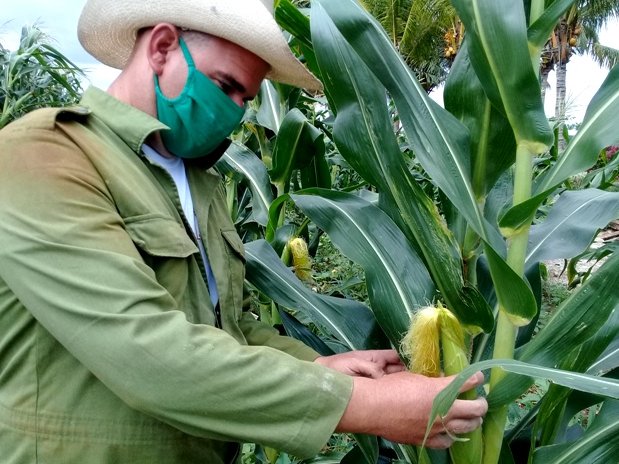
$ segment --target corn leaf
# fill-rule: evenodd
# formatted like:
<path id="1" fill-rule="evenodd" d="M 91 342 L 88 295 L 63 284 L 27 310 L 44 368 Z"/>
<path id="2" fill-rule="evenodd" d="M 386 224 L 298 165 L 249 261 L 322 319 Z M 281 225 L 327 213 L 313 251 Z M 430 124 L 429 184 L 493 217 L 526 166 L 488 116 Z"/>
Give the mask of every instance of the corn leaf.
<path id="1" fill-rule="evenodd" d="M 468 129 L 470 133 L 471 151 L 471 174 L 474 192 L 479 200 L 483 199 L 506 169 L 513 164 L 515 160 L 516 144 L 513 132 L 505 116 L 494 107 L 488 99 L 482 85 L 471 64 L 468 51 L 468 41 L 466 37 L 452 66 L 445 84 L 444 97 L 445 108 L 462 122 Z"/>
<path id="2" fill-rule="evenodd" d="M 274 85 L 268 80 L 264 80 L 261 86 L 259 94 L 260 102 L 260 106 L 256 115 L 257 122 L 262 126 L 267 128 L 274 132 L 277 135 L 282 124 L 286 113 L 285 107 L 280 99 L 280 95 Z"/>
<path id="3" fill-rule="evenodd" d="M 285 117 L 280 128 L 273 154 L 273 166 L 270 172 L 271 180 L 283 193 L 288 191 L 291 177 L 293 170 L 309 165 L 312 159 L 317 153 L 324 152 L 324 143 L 322 139 L 322 133 L 308 121 L 298 108 L 293 108 Z"/>
<path id="4" fill-rule="evenodd" d="M 408 328 L 410 318 L 420 306 L 425 306 L 434 299 L 435 290 L 431 279 L 422 261 L 407 242 L 406 238 L 389 217 L 376 206 L 352 194 L 326 190 L 311 190 L 302 195 L 291 195 L 297 206 L 315 223 L 328 234 L 333 243 L 346 256 L 364 267 L 371 305 L 377 320 L 394 345 L 398 345 L 403 334 Z"/>
<path id="5" fill-rule="evenodd" d="M 533 67 L 528 45 L 526 19 L 523 4 L 512 0 L 454 0 L 453 3 L 466 27 L 470 60 L 479 78 L 488 97 L 495 107 L 504 112 L 514 132 L 517 144 L 527 144 L 532 153 L 542 153 L 552 144 L 554 139 L 545 114 L 536 72 Z"/>
<path id="6" fill-rule="evenodd" d="M 423 90 L 410 69 L 395 50 L 379 24 L 352 0 L 333 2 L 321 0 L 312 7 L 312 34 L 327 92 L 340 114 L 344 109 L 351 112 L 348 116 L 350 127 L 380 115 L 383 108 L 375 109 L 375 103 L 370 104 L 370 92 L 377 92 L 375 83 L 365 76 L 361 82 L 359 75 L 364 75 L 364 63 L 376 76 L 395 100 L 403 126 L 417 158 L 436 184 L 447 196 L 473 229 L 484 241 L 499 300 L 508 312 L 520 319 L 530 320 L 537 311 L 534 298 L 528 286 L 504 261 L 505 246 L 498 232 L 487 224 L 480 210 L 470 180 L 468 131 L 457 119 L 430 99 Z M 392 188 L 388 192 L 401 192 L 414 179 L 401 176 L 390 180 Z M 455 301 L 437 279 L 442 278 L 442 273 L 430 271 L 453 311 L 460 317 L 459 308 L 452 307 Z M 362 110 L 360 115 L 350 108 L 352 97 L 345 97 L 354 92 Z M 375 142 L 364 148 L 372 147 L 379 155 L 385 150 L 384 145 Z M 374 140 L 385 132 L 373 128 L 368 134 Z M 435 249 L 434 254 L 445 255 L 446 247 Z M 351 136 L 351 146 L 365 147 Z M 476 303 L 480 301 L 476 293 L 470 292 L 463 300 L 472 295 Z M 425 257 L 430 267 L 439 262 Z M 403 219 L 408 219 L 408 212 L 402 212 Z M 405 205 L 397 201 L 397 205 L 401 210 Z M 385 161 L 378 157 L 378 161 L 388 165 Z M 328 91 L 331 86 L 338 91 Z M 342 40 L 339 33 L 347 40 Z M 420 245 L 424 242 L 418 239 Z"/>
<path id="7" fill-rule="evenodd" d="M 584 119 L 576 135 L 572 137 L 565 151 L 553 166 L 535 182 L 535 191 L 538 193 L 556 186 L 571 176 L 583 172 L 595 163 L 602 149 L 619 142 L 619 132 L 615 123 L 619 118 L 619 66 L 615 66 L 609 73 L 601 87 L 588 106 Z"/>
<path id="8" fill-rule="evenodd" d="M 388 211 L 397 211 L 400 216 L 396 222 L 405 226 L 403 230 L 411 242 L 415 242 L 421 249 L 433 279 L 449 307 L 464 323 L 481 327 L 487 331 L 492 329 L 493 321 L 490 307 L 474 288 L 464 286 L 461 260 L 458 246 L 450 232 L 445 227 L 432 200 L 425 194 L 410 172 L 396 140 L 387 107 L 385 90 L 344 39 L 319 4 L 312 8 L 312 35 L 324 78 L 325 89 L 337 113 L 333 135 L 340 152 L 352 167 L 370 183 L 377 186 L 382 195 L 394 206 Z"/>
<path id="9" fill-rule="evenodd" d="M 350 349 L 367 349 L 379 347 L 385 347 L 385 337 L 381 332 L 372 313 L 366 306 L 356 301 L 320 295 L 308 288 L 283 264 L 278 256 L 267 242 L 262 239 L 245 244 L 245 249 L 247 261 L 247 278 L 258 289 L 274 301 L 288 308 L 301 311 L 316 324 L 320 327 L 326 329 L 330 334 L 343 343 Z"/>
<path id="10" fill-rule="evenodd" d="M 598 377 L 530 364 L 520 361 L 504 359 L 493 359 L 472 364 L 455 377 L 453 381 L 442 391 L 435 398 L 426 431 L 426 439 L 432 425 L 437 417 L 446 415 L 451 406 L 458 396 L 460 388 L 468 378 L 478 371 L 496 367 L 500 367 L 506 371 L 532 378 L 546 379 L 556 384 L 581 391 L 615 399 L 619 399 L 619 380 Z"/>
<path id="11" fill-rule="evenodd" d="M 607 463 L 616 462 L 619 445 L 619 409 L 619 401 L 606 400 L 597 416 L 582 438 L 577 441 L 542 447 L 535 450 L 532 463 L 537 464 L 566 464 L 592 462 Z"/>
<path id="12" fill-rule="evenodd" d="M 529 238 L 529 245 L 526 258 L 528 264 L 551 259 L 567 259 L 575 257 L 588 248 L 597 231 L 619 217 L 619 193 L 592 189 L 575 191 L 567 191 L 563 193 L 552 207 L 546 219 L 541 223 L 532 227 Z"/>
<path id="13" fill-rule="evenodd" d="M 244 146 L 232 143 L 224 155 L 216 165 L 219 170 L 227 175 L 233 176 L 238 175 L 246 182 L 252 194 L 252 214 L 254 219 L 262 226 L 266 226 L 268 222 L 268 215 L 270 206 L 273 201 L 273 196 L 269 177 L 264 163 L 251 151 Z"/>
<path id="14" fill-rule="evenodd" d="M 599 342 L 595 350 L 591 348 L 585 352 L 579 351 L 588 341 L 596 337 L 600 330 L 607 331 L 616 330 L 619 319 L 610 317 L 619 306 L 619 253 L 610 257 L 581 287 L 559 306 L 552 317 L 540 332 L 530 341 L 517 350 L 516 356 L 519 360 L 549 367 L 558 366 L 585 371 L 606 347 Z M 525 379 L 517 379 L 512 376 L 508 376 L 494 387 L 488 399 L 495 405 L 505 404 L 520 395 L 531 383 Z M 577 364 L 570 365 L 566 363 L 575 352 L 593 356 L 589 358 L 581 358 Z M 609 344 L 612 339 L 607 338 L 604 343 Z"/>

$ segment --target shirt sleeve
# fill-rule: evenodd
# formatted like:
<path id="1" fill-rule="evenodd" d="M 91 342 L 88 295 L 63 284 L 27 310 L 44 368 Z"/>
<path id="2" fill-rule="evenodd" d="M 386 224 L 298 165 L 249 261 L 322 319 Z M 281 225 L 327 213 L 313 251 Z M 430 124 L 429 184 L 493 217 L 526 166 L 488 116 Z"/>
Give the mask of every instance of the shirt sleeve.
<path id="1" fill-rule="evenodd" d="M 313 361 L 321 355 L 300 341 L 289 337 L 280 335 L 277 330 L 265 323 L 257 320 L 250 314 L 246 312 L 242 316 L 239 325 L 249 345 L 262 346 L 268 346 L 291 355 L 298 359 L 309 361 Z"/>
<path id="2" fill-rule="evenodd" d="M 192 435 L 222 440 L 258 442 L 302 457 L 314 455 L 327 441 L 343 414 L 352 390 L 352 378 L 302 359 L 313 359 L 311 353 L 248 329 L 251 341 L 263 340 L 274 347 L 241 345 L 225 332 L 212 326 L 190 323 L 165 288 L 158 282 L 152 269 L 146 265 L 125 229 L 106 184 L 77 146 L 56 130 L 28 130 L 4 133 L 0 157 L 0 276 L 36 320 L 68 351 L 129 406 Z"/>

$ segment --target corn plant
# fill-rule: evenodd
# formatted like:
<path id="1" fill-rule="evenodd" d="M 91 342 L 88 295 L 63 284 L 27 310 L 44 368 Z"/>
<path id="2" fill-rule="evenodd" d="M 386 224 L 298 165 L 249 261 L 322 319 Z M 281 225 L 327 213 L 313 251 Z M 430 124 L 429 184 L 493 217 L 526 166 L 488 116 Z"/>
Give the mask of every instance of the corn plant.
<path id="1" fill-rule="evenodd" d="M 19 44 L 17 50 L 12 51 L 0 45 L 0 128 L 24 114 L 35 109 L 48 106 L 64 106 L 76 103 L 80 99 L 81 89 L 80 80 L 83 76 L 83 72 L 51 44 L 51 39 L 36 26 L 22 28 Z"/>
<path id="2" fill-rule="evenodd" d="M 303 182 L 304 190 L 288 189 L 296 169 L 308 165 L 287 158 L 287 145 L 277 150 L 285 169 L 255 165 L 269 183 L 264 189 L 272 195 L 261 207 L 265 239 L 247 243 L 249 281 L 284 307 L 297 308 L 349 349 L 389 344 L 399 347 L 411 321 L 422 307 L 439 304 L 449 309 L 464 328 L 464 342 L 471 366 L 437 399 L 432 419 L 445 413 L 464 378 L 480 368 L 489 374 L 485 393 L 491 407 L 482 431 L 482 439 L 459 444 L 452 454 L 393 444 L 400 462 L 517 463 L 512 450 L 524 441 L 524 463 L 612 462 L 619 449 L 619 384 L 616 380 L 619 289 L 619 257 L 609 248 L 605 263 L 559 307 L 545 326 L 533 336 L 539 312 L 540 261 L 573 258 L 586 250 L 598 230 L 619 217 L 619 193 L 592 188 L 570 191 L 564 181 L 594 165 L 603 149 L 619 142 L 615 127 L 619 112 L 619 68 L 614 68 L 590 104 L 582 125 L 553 163 L 539 164 L 554 149 L 555 137 L 543 111 L 539 79 L 540 54 L 550 33 L 574 0 L 452 0 L 467 34 L 447 80 L 444 109 L 429 98 L 380 25 L 355 0 L 314 0 L 309 20 L 284 0 L 279 1 L 279 21 L 295 38 L 297 47 L 324 84 L 330 118 L 325 121 L 306 119 L 293 109 L 282 118 L 297 119 L 296 146 L 303 150 L 318 140 L 334 142 L 338 153 L 374 191 L 360 195 Z M 281 206 L 293 202 L 342 252 L 364 268 L 371 310 L 352 301 L 322 297 L 303 286 L 281 261 L 272 244 L 283 226 Z M 507 431 L 507 414 L 515 399 L 528 390 L 536 379 L 551 382 L 539 405 Z M 390 110 L 393 102 L 409 147 L 438 194 L 430 197 L 413 174 L 396 136 Z M 350 455 L 372 464 L 378 459 L 377 441 L 359 436 L 359 448 Z M 590 410 L 587 428 L 572 428 L 569 421 L 582 410 Z M 442 368 L 454 365 L 448 350 L 443 346 Z M 244 177 L 257 190 L 261 182 Z"/>

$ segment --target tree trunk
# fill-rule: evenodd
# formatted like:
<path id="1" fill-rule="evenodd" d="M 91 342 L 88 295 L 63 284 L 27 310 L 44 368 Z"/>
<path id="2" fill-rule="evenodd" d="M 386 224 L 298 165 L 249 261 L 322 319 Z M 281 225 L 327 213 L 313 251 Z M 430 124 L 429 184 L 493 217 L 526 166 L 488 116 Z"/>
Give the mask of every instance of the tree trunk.
<path id="1" fill-rule="evenodd" d="M 563 134 L 563 129 L 566 118 L 565 112 L 566 92 L 566 68 L 569 56 L 568 30 L 567 21 L 564 17 L 560 22 L 559 29 L 558 51 L 559 61 L 556 67 L 556 92 L 555 115 L 558 125 L 558 149 L 559 153 L 564 151 L 566 144 Z"/>
<path id="2" fill-rule="evenodd" d="M 541 93 L 542 103 L 545 103 L 545 97 L 547 89 L 550 87 L 548 80 L 548 77 L 551 70 L 552 69 L 548 67 L 544 67 L 541 71 Z"/>

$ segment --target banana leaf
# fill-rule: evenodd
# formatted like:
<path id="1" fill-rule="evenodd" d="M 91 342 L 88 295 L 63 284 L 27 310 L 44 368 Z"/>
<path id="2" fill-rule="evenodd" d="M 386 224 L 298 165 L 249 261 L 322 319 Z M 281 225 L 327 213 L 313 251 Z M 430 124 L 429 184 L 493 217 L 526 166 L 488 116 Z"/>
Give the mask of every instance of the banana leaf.
<path id="1" fill-rule="evenodd" d="M 302 195 L 290 195 L 296 204 L 315 224 L 326 232 L 333 243 L 345 256 L 361 265 L 364 269 L 372 308 L 377 320 L 394 346 L 398 346 L 402 336 L 408 329 L 410 318 L 420 307 L 425 306 L 434 299 L 435 288 L 423 263 L 407 242 L 406 238 L 389 217 L 377 207 L 355 195 L 327 190 L 311 190 Z"/>
<path id="2" fill-rule="evenodd" d="M 387 340 L 377 324 L 373 314 L 367 306 L 352 300 L 321 295 L 308 288 L 285 266 L 269 244 L 262 239 L 245 244 L 247 263 L 246 268 L 248 281 L 263 293 L 276 302 L 286 307 L 303 312 L 313 322 L 352 350 L 383 348 L 388 346 Z"/>

